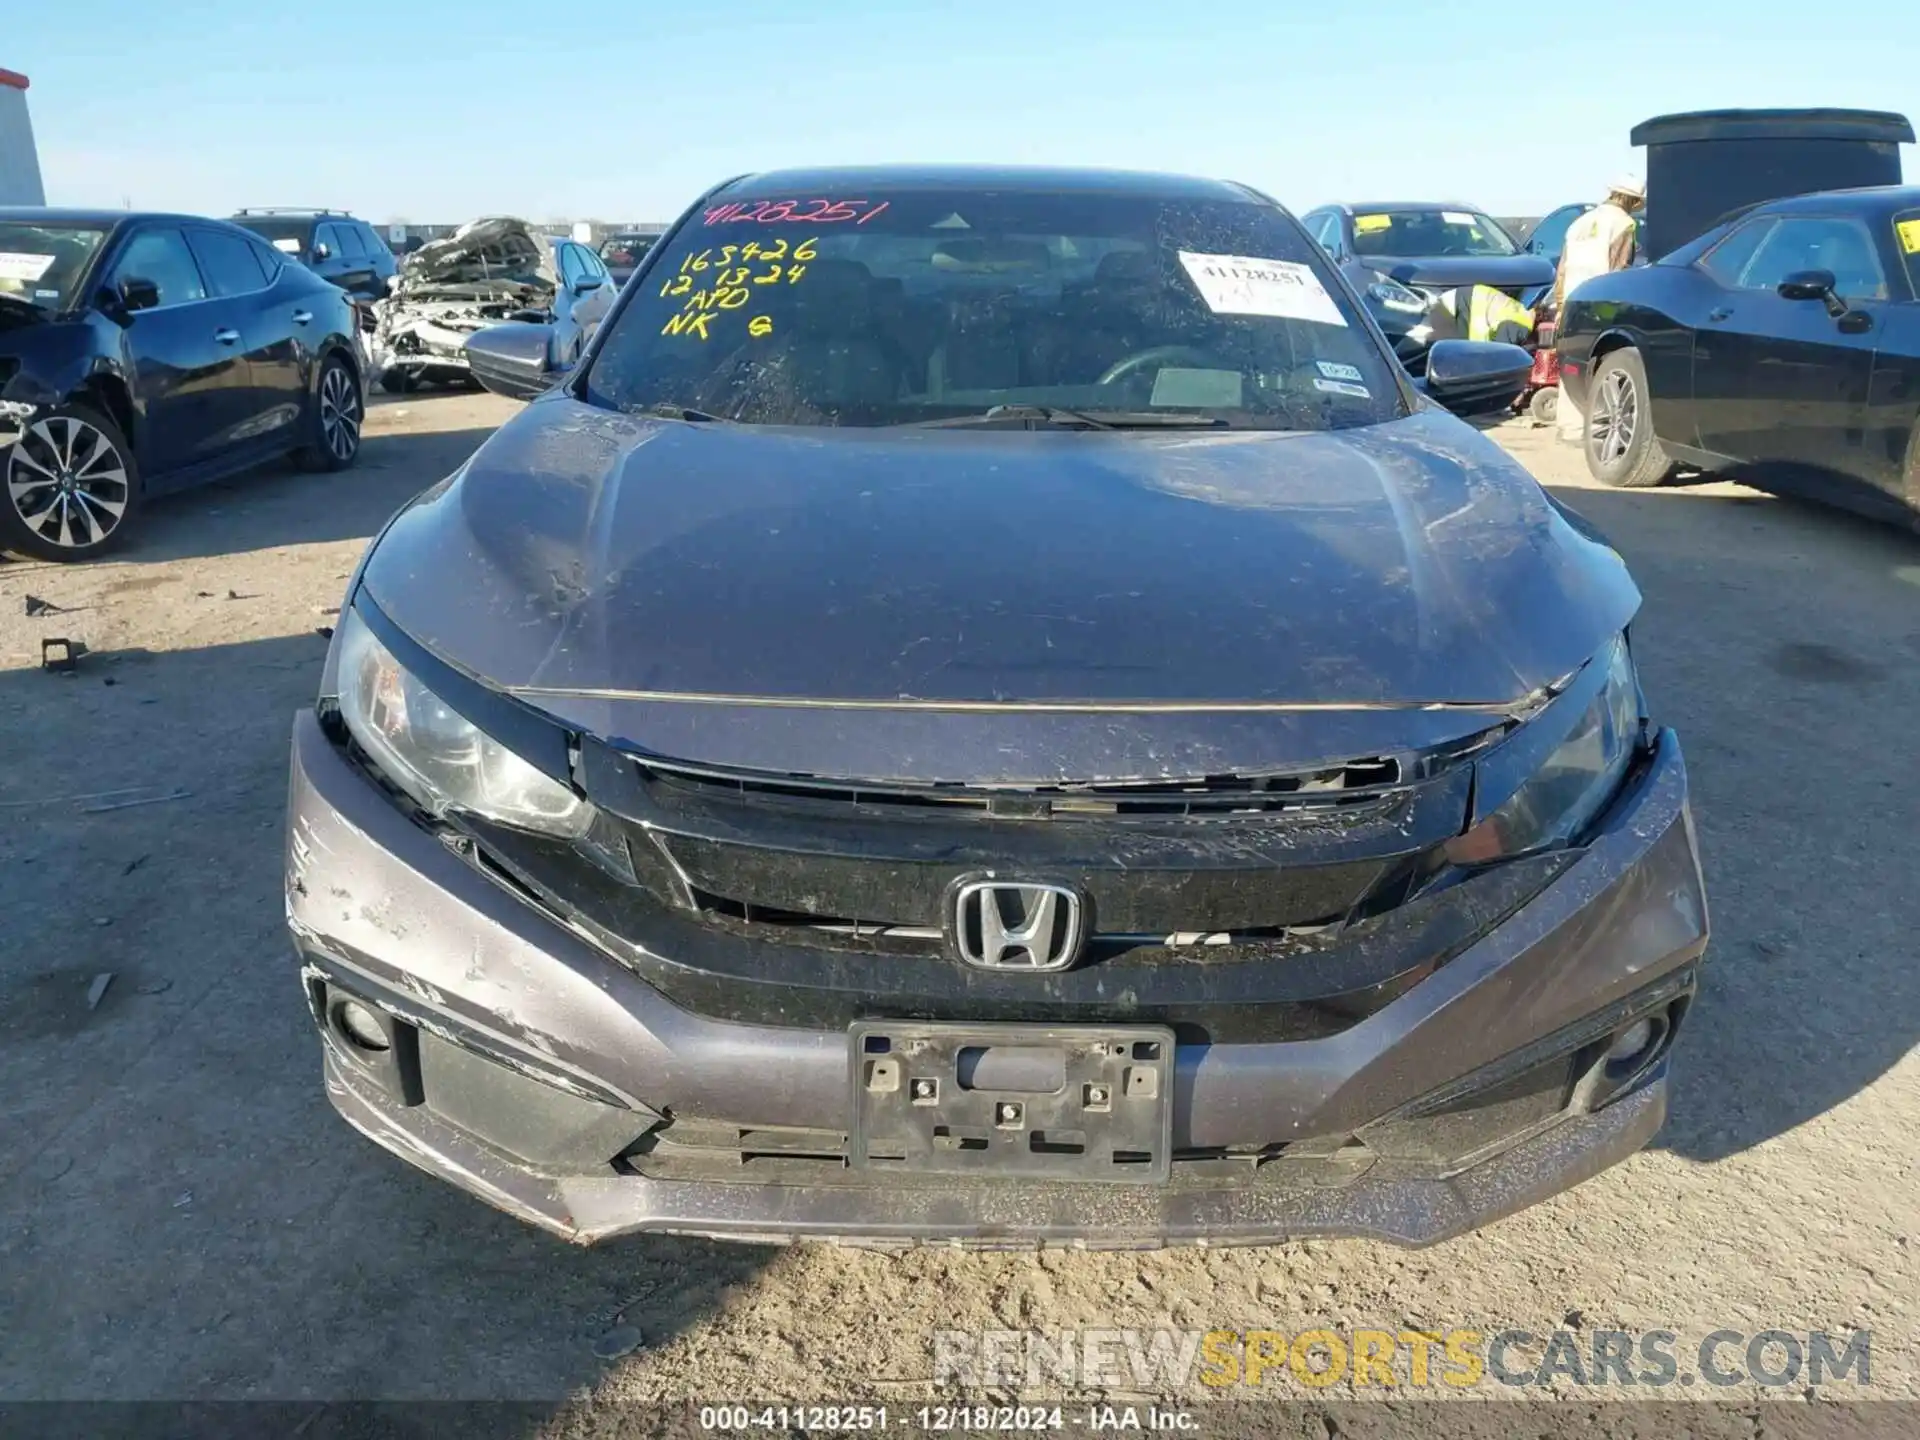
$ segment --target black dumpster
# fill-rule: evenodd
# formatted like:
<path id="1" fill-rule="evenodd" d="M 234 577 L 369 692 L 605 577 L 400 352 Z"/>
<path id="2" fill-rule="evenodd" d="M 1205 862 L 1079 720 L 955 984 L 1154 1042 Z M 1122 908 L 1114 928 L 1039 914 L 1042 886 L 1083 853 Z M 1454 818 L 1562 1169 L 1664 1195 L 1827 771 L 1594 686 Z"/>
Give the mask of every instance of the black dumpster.
<path id="1" fill-rule="evenodd" d="M 1902 183 L 1900 144 L 1915 142 L 1915 131 L 1906 116 L 1888 112 L 1822 108 L 1701 111 L 1656 117 L 1633 128 L 1630 143 L 1647 148 L 1647 195 L 1644 252 L 1657 258 L 1710 229 L 1730 212 L 1752 204 L 1821 190 Z"/>

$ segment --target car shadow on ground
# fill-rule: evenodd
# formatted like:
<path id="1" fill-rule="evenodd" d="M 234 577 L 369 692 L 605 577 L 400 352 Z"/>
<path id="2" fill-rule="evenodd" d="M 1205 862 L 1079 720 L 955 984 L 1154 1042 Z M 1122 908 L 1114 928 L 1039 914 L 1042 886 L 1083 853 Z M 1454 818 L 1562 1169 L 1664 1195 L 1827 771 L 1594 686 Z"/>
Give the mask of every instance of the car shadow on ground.
<path id="1" fill-rule="evenodd" d="M 534 1398 L 557 1407 L 620 1363 L 595 1356 L 596 1340 L 625 1324 L 656 1346 L 698 1322 L 775 1252 L 655 1237 L 584 1252 L 419 1173 L 351 1131 L 330 1109 L 283 919 L 281 859 L 289 730 L 295 709 L 310 703 L 327 642 L 309 634 L 172 652 L 104 651 L 85 655 L 73 675 L 0 669 L 0 732 L 10 737 L 0 795 L 0 1149 L 0 1313 L 23 1318 L 0 1349 L 0 1397 L 145 1399 Z M 492 1434 L 484 1415 L 467 1415 L 461 1429 Z M 500 1415 L 506 1430 L 531 1433 L 524 1416 Z M 299 1434 L 337 1433 L 317 1420 Z"/>
<path id="2" fill-rule="evenodd" d="M 409 498 L 459 466 L 516 408 L 485 395 L 440 391 L 400 397 L 370 396 L 369 419 L 360 457 L 354 467 L 338 473 L 306 473 L 289 457 L 273 460 L 214 483 L 151 498 L 144 507 L 140 531 L 106 559 L 118 563 L 141 565 L 370 536 Z M 0 577 L 40 562 L 0 562 Z M 396 413 L 406 413 L 410 422 L 403 432 L 393 428 Z M 331 503 L 315 504 L 314 491 L 324 489 Z"/>
<path id="3" fill-rule="evenodd" d="M 1886 1074 L 1920 1039 L 1920 970 L 1911 963 L 1920 922 L 1920 887 L 1913 883 L 1912 737 L 1920 703 L 1920 537 L 1828 508 L 1758 494 L 1684 487 L 1640 492 L 1549 486 L 1623 552 L 1646 598 L 1634 630 L 1635 652 L 1655 717 L 1677 729 L 1687 758 L 1713 928 L 1701 995 L 1678 1046 L 1672 1117 L 1656 1145 L 1701 1162 L 1724 1159 L 1825 1114 Z"/>
<path id="4" fill-rule="evenodd" d="M 289 462 L 269 464 L 208 486 L 156 499 L 146 511 L 144 531 L 114 558 L 140 564 L 219 555 L 242 549 L 257 549 L 364 537 L 374 534 L 391 514 L 428 484 L 455 469 L 492 433 L 493 427 L 465 427 L 457 429 L 402 433 L 368 432 L 357 465 L 334 474 L 301 472 Z M 325 486 L 334 503 L 315 506 L 309 489 Z"/>

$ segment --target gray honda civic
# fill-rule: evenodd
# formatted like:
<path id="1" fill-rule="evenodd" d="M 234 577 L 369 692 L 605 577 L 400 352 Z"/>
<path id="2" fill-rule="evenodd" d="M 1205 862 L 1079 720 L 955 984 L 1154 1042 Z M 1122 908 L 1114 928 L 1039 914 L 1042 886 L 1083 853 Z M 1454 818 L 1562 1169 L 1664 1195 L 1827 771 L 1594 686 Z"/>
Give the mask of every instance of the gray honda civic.
<path id="1" fill-rule="evenodd" d="M 1582 1181 L 1645 1145 L 1666 1116 L 1672 1046 L 1695 992 L 1709 927 L 1678 739 L 1650 717 L 1632 658 L 1639 593 L 1615 549 L 1460 416 L 1508 405 L 1529 369 L 1515 348 L 1445 340 L 1411 379 L 1350 287 L 1284 207 L 1232 182 L 1094 171 L 902 168 L 758 173 L 716 186 L 652 246 L 584 356 L 562 374 L 536 324 L 476 334 L 475 374 L 532 402 L 384 527 L 351 579 L 315 706 L 294 721 L 285 907 L 334 1105 L 372 1141 L 512 1214 L 579 1244 L 646 1230 L 764 1240 L 1153 1247 L 1356 1234 L 1416 1246 L 1459 1234 Z"/>

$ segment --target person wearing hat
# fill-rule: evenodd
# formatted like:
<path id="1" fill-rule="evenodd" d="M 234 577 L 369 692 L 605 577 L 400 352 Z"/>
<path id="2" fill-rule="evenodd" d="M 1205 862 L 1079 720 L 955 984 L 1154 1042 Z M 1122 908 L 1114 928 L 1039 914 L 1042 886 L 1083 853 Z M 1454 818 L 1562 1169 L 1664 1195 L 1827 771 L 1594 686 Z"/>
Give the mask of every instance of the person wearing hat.
<path id="1" fill-rule="evenodd" d="M 1553 312 L 1558 318 L 1567 296 L 1590 279 L 1630 267 L 1635 257 L 1636 224 L 1632 215 L 1642 207 L 1646 192 L 1639 181 L 1626 177 L 1613 181 L 1603 202 L 1573 222 L 1565 236 L 1553 294 Z M 1557 404 L 1558 432 L 1562 439 L 1577 443 L 1583 439 L 1585 418 L 1562 391 Z"/>

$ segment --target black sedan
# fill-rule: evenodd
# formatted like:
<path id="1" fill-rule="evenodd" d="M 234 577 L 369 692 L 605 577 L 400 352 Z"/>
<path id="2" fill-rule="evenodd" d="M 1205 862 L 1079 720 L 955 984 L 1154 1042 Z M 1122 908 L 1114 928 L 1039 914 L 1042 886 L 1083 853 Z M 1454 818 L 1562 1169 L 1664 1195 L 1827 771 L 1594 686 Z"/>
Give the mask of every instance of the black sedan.
<path id="1" fill-rule="evenodd" d="M 1418 375 L 1433 340 L 1466 333 L 1467 296 L 1473 286 L 1487 286 L 1525 305 L 1533 305 L 1555 279 L 1554 262 L 1523 250 L 1496 220 L 1471 206 L 1438 202 L 1381 202 L 1331 205 L 1305 213 L 1302 222 L 1364 298 L 1403 363 Z"/>
<path id="2" fill-rule="evenodd" d="M 358 455 L 363 404 L 351 305 L 343 293 L 248 232 L 224 222 L 188 216 L 0 208 L 0 475 L 5 479 L 5 503 L 0 505 L 0 550 L 52 561 L 88 560 L 125 540 L 135 528 L 144 498 L 205 482 L 292 451 L 315 470 L 345 469 Z"/>
<path id="3" fill-rule="evenodd" d="M 1558 340 L 1565 391 L 1588 415 L 1585 442 L 1589 470 L 1604 484 L 1632 487 L 1658 485 L 1680 464 L 1741 476 L 1770 487 L 1801 490 L 1865 512 L 1913 516 L 1920 508 L 1920 462 L 1915 439 L 1920 399 L 1920 187 L 1882 187 L 1799 196 L 1756 206 L 1648 266 L 1605 276 L 1581 286 L 1567 302 Z"/>

